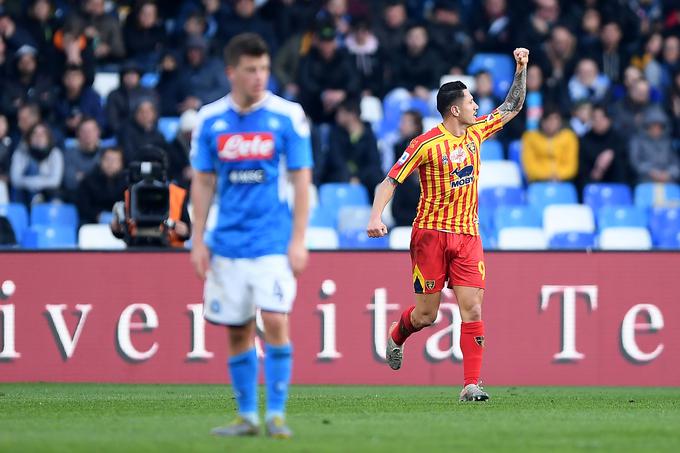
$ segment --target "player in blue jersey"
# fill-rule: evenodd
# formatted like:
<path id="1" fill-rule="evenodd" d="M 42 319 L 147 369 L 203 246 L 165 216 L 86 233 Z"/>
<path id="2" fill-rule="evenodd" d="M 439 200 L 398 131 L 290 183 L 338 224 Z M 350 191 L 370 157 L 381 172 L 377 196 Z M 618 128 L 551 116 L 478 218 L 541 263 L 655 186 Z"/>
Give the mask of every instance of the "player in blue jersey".
<path id="1" fill-rule="evenodd" d="M 258 359 L 254 343 L 256 309 L 260 310 L 264 326 L 264 371 L 266 387 L 266 433 L 272 437 L 287 438 L 292 434 L 285 421 L 285 406 L 291 374 L 292 350 L 288 333 L 288 317 L 296 292 L 296 276 L 307 266 L 308 254 L 304 241 L 309 209 L 308 191 L 311 179 L 312 158 L 309 126 L 301 106 L 283 99 L 266 90 L 270 73 L 270 58 L 266 44 L 258 35 L 248 33 L 235 36 L 225 48 L 226 72 L 233 88 L 227 96 L 203 107 L 199 113 L 199 121 L 192 138 L 191 163 L 195 173 L 191 190 L 194 218 L 191 259 L 199 278 L 205 279 L 204 311 L 207 321 L 228 327 L 229 349 L 228 366 L 238 408 L 238 417 L 232 425 L 213 429 L 212 434 L 227 436 L 256 435 L 260 431 L 257 404 Z M 205 234 L 206 219 L 214 194 L 218 207 L 217 223 L 208 240 Z M 294 206 L 292 216 L 286 199 L 288 178 L 294 187 Z"/>

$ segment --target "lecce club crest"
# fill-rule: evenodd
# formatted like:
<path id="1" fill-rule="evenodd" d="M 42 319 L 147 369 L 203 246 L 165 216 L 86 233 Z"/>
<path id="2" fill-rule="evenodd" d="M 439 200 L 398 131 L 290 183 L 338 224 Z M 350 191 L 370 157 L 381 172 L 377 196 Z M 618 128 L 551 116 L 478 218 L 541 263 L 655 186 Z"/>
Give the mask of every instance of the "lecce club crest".
<path id="1" fill-rule="evenodd" d="M 469 152 L 473 154 L 477 153 L 477 151 L 476 146 L 474 142 L 468 142 L 466 145 L 467 148 Z"/>

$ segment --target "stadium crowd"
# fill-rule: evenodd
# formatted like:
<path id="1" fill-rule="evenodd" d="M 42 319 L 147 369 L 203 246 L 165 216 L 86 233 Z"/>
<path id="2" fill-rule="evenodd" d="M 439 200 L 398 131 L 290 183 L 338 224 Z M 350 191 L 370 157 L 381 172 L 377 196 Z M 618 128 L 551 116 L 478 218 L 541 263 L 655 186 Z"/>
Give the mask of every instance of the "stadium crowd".
<path id="1" fill-rule="evenodd" d="M 150 0 L 128 1 L 84 0 L 0 1 L 0 185 L 7 185 L 3 202 L 30 204 L 57 200 L 77 205 L 81 223 L 94 223 L 124 195 L 124 168 L 144 145 L 153 144 L 167 151 L 170 178 L 186 188 L 192 179 L 187 155 L 198 108 L 227 94 L 230 86 L 223 69 L 222 50 L 231 37 L 247 31 L 262 35 L 273 53 L 270 90 L 302 104 L 312 123 L 315 186 L 335 182 L 360 183 L 369 195 L 410 140 L 438 120 L 432 97 L 443 76 L 459 77 L 468 82 L 483 115 L 501 103 L 504 94 L 495 69 L 475 64 L 478 54 L 509 54 L 520 45 L 531 50 L 525 109 L 497 138 L 502 159 L 517 159 L 526 182 L 563 181 L 574 183 L 580 195 L 588 183 L 680 182 L 680 1 L 676 0 L 482 0 L 323 0 Z M 419 188 L 416 174 L 399 189 L 391 207 L 396 225 L 409 225 L 414 217 Z M 178 132 L 162 127 L 169 117 L 178 125 Z M 519 146 L 521 152 L 514 158 L 510 150 Z"/>

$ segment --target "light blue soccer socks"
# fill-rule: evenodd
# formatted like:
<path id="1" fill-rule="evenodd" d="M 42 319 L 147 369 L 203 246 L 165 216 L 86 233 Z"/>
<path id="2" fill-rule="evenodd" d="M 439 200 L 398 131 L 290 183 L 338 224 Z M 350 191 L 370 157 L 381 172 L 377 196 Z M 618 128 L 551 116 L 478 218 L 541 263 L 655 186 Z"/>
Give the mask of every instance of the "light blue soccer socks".
<path id="1" fill-rule="evenodd" d="M 266 388 L 266 420 L 271 420 L 274 416 L 284 417 L 285 410 L 285 406 L 288 396 L 288 390 L 290 382 L 292 369 L 292 346 L 290 343 L 285 345 L 277 346 L 269 344 L 265 344 L 265 355 L 264 364 Z"/>
<path id="2" fill-rule="evenodd" d="M 257 389 L 258 367 L 258 359 L 256 349 L 253 348 L 240 354 L 232 356 L 228 360 L 228 366 L 234 393 L 237 402 L 238 412 L 240 416 L 256 425 L 260 424 L 257 409 Z"/>

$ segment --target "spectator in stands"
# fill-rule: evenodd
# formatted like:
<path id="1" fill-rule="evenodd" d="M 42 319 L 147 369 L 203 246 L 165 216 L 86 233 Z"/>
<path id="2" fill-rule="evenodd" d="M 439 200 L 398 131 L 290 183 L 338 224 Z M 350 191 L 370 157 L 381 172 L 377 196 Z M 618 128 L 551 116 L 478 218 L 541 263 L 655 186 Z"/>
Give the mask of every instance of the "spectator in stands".
<path id="1" fill-rule="evenodd" d="M 317 123 L 332 122 L 338 105 L 348 97 L 358 94 L 360 83 L 358 75 L 351 57 L 345 49 L 339 49 L 337 44 L 335 28 L 331 22 L 325 20 L 317 22 L 314 39 L 314 46 L 307 56 L 301 60 L 298 75 L 298 85 L 300 89 L 300 100 L 307 114 Z"/>
<path id="2" fill-rule="evenodd" d="M 105 9 L 105 0 L 85 0 L 81 5 L 81 10 L 73 15 L 77 15 L 82 22 L 84 27 L 84 33 L 93 43 L 94 55 L 98 63 L 110 62 L 114 62 L 125 56 L 125 51 L 121 26 L 116 15 L 107 13 Z"/>
<path id="3" fill-rule="evenodd" d="M 407 11 L 403 0 L 387 0 L 383 12 L 382 20 L 376 28 L 376 35 L 388 59 L 395 59 L 403 44 L 405 38 L 407 25 Z"/>
<path id="4" fill-rule="evenodd" d="M 75 66 L 81 66 L 85 75 L 85 84 L 90 87 L 93 83 L 96 66 L 96 59 L 94 53 L 92 40 L 87 38 L 84 32 L 84 23 L 77 17 L 72 17 L 61 29 L 56 32 L 53 40 L 55 51 L 53 54 L 54 61 L 49 64 L 55 79 L 60 81 L 62 75 L 68 67 Z"/>
<path id="5" fill-rule="evenodd" d="M 584 186 L 590 183 L 628 183 L 628 151 L 626 143 L 623 138 L 612 126 L 612 120 L 608 115 L 605 107 L 597 106 L 593 109 L 592 118 L 592 129 L 581 138 L 579 149 L 579 193 L 581 193 Z"/>
<path id="6" fill-rule="evenodd" d="M 345 43 L 345 40 L 350 31 L 351 23 L 352 22 L 351 17 L 348 12 L 347 0 L 323 0 L 323 6 L 317 15 L 317 18 L 330 21 L 333 25 L 336 31 L 336 37 L 339 43 L 342 47 Z"/>
<path id="7" fill-rule="evenodd" d="M 55 146 L 49 126 L 45 123 L 41 122 L 34 126 L 28 133 L 26 142 L 20 144 L 14 153 L 11 160 L 10 176 L 14 201 L 26 204 L 51 201 L 57 197 L 59 188 L 63 177 L 64 163 L 62 151 Z"/>
<path id="8" fill-rule="evenodd" d="M 493 82 L 491 74 L 487 71 L 479 71 L 475 76 L 475 83 L 474 98 L 479 107 L 476 115 L 481 116 L 490 113 L 494 109 L 501 104 L 502 101 L 497 98 L 493 93 Z"/>
<path id="9" fill-rule="evenodd" d="M 142 99 L 151 99 L 157 106 L 159 102 L 158 95 L 153 89 L 144 87 L 140 85 L 141 75 L 141 69 L 135 62 L 131 61 L 122 65 L 120 73 L 120 86 L 109 94 L 106 103 L 105 110 L 108 130 L 115 135 L 126 121 L 132 116 L 134 106 L 138 105 Z"/>
<path id="10" fill-rule="evenodd" d="M 600 11 L 594 7 L 588 7 L 583 14 L 581 20 L 580 30 L 577 31 L 579 52 L 581 55 L 586 54 L 597 46 L 600 41 L 601 33 L 601 25 L 602 17 Z"/>
<path id="11" fill-rule="evenodd" d="M 41 74 L 38 70 L 38 60 L 37 51 L 33 46 L 25 45 L 17 50 L 14 61 L 15 65 L 4 84 L 2 92 L 2 110 L 11 117 L 15 116 L 19 106 L 27 102 L 36 102 L 44 113 L 49 113 L 55 104 L 54 88 L 51 77 Z"/>
<path id="12" fill-rule="evenodd" d="M 224 2 L 220 0 L 191 0 L 187 1 L 183 1 L 176 22 L 176 29 L 181 31 L 175 35 L 175 40 L 172 47 L 177 48 L 181 48 L 184 44 L 184 40 L 177 39 L 181 37 L 187 38 L 193 35 L 200 35 L 210 42 L 217 36 L 220 26 L 227 18 L 229 7 L 228 2 Z"/>
<path id="13" fill-rule="evenodd" d="M 428 26 L 429 45 L 436 52 L 443 63 L 440 67 L 441 73 L 462 73 L 467 66 L 472 56 L 474 43 L 467 32 L 465 26 L 462 22 L 457 0 L 437 0 L 434 4 L 430 22 Z"/>
<path id="14" fill-rule="evenodd" d="M 473 37 L 475 41 L 475 50 L 481 52 L 510 53 L 513 49 L 514 45 L 514 41 L 512 37 L 512 23 L 506 0 L 484 0 L 482 9 L 476 9 L 476 14 L 473 16 L 471 28 Z"/>
<path id="15" fill-rule="evenodd" d="M 0 34 L 11 51 L 15 51 L 24 45 L 32 44 L 31 37 L 29 33 L 23 29 L 21 25 L 16 23 L 13 17 L 7 11 L 0 11 Z"/>
<path id="16" fill-rule="evenodd" d="M 347 36 L 346 43 L 347 50 L 354 59 L 355 65 L 355 69 L 359 74 L 362 83 L 360 83 L 362 95 L 369 95 L 382 97 L 384 93 L 384 66 L 385 60 L 378 39 L 371 31 L 369 22 L 365 19 L 358 19 L 353 23 L 351 33 Z"/>
<path id="17" fill-rule="evenodd" d="M 572 115 L 569 121 L 569 126 L 579 138 L 582 137 L 590 131 L 592 124 L 592 114 L 593 106 L 589 101 L 586 100 L 580 101 L 575 104 L 572 109 Z"/>
<path id="18" fill-rule="evenodd" d="M 32 128 L 42 120 L 40 109 L 36 103 L 28 102 L 20 106 L 17 112 L 17 128 L 13 135 L 13 141 L 18 144 L 20 141 L 25 141 L 28 133 Z"/>
<path id="19" fill-rule="evenodd" d="M 194 110 L 187 110 L 180 115 L 178 132 L 174 140 L 167 146 L 168 166 L 168 179 L 176 183 L 184 188 L 188 188 L 191 181 L 192 172 L 189 160 L 189 155 L 191 144 L 192 133 L 198 122 L 198 113 Z"/>
<path id="20" fill-rule="evenodd" d="M 583 49 L 586 54 L 595 61 L 602 70 L 602 74 L 608 78 L 611 83 L 618 83 L 621 79 L 622 72 L 630 60 L 631 56 L 626 50 L 622 43 L 622 33 L 620 25 L 614 21 L 610 21 L 603 26 L 600 35 L 600 40 L 592 44 L 589 48 Z"/>
<path id="21" fill-rule="evenodd" d="M 55 11 L 54 6 L 51 0 L 31 0 L 25 16 L 22 22 L 23 27 L 31 37 L 33 42 L 37 48 L 40 59 L 44 62 L 49 62 L 54 61 L 54 50 L 53 42 L 54 36 L 59 28 L 59 23 L 55 15 Z"/>
<path id="22" fill-rule="evenodd" d="M 395 191 L 392 202 L 392 215 L 395 221 L 396 226 L 410 226 L 413 222 L 420 196 L 420 181 L 418 172 L 413 172 L 400 186 L 399 190 Z M 422 116 L 417 110 L 408 110 L 401 115 L 399 126 L 400 141 L 394 147 L 394 156 L 391 160 L 391 164 L 397 161 L 397 160 L 407 148 L 413 138 L 423 133 L 423 127 Z"/>
<path id="23" fill-rule="evenodd" d="M 159 60 L 166 37 L 165 28 L 158 16 L 158 8 L 156 4 L 153 0 L 143 0 L 138 2 L 135 8 L 126 21 L 123 30 L 123 36 L 128 58 L 134 59 L 141 67 L 145 71 L 152 71 Z"/>
<path id="24" fill-rule="evenodd" d="M 297 83 L 298 75 L 298 71 L 301 59 L 307 55 L 311 50 L 314 37 L 314 29 L 304 29 L 299 33 L 294 35 L 288 39 L 278 51 L 273 60 L 272 71 L 280 86 L 281 95 L 287 99 L 297 101 L 299 97 L 300 89 Z"/>
<path id="25" fill-rule="evenodd" d="M 75 201 L 76 192 L 80 183 L 86 174 L 92 170 L 96 164 L 100 156 L 100 141 L 101 131 L 99 125 L 93 118 L 85 117 L 78 126 L 77 131 L 77 146 L 74 148 L 66 148 L 64 151 L 64 175 L 62 184 L 65 194 L 65 198 L 70 201 Z"/>
<path id="26" fill-rule="evenodd" d="M 85 76 L 82 67 L 73 65 L 66 68 L 63 77 L 63 84 L 60 96 L 55 106 L 55 120 L 58 125 L 63 128 L 64 133 L 69 137 L 74 137 L 77 128 L 83 117 L 93 117 L 102 127 L 105 123 L 105 119 L 99 95 L 90 87 L 85 85 Z"/>
<path id="27" fill-rule="evenodd" d="M 272 55 L 275 54 L 277 46 L 271 24 L 262 19 L 258 13 L 255 0 L 233 0 L 232 14 L 219 24 L 218 37 L 219 47 L 222 48 L 235 36 L 241 33 L 250 32 L 259 34 L 266 42 Z"/>
<path id="28" fill-rule="evenodd" d="M 197 8 L 190 13 L 183 22 L 181 27 L 178 27 L 174 34 L 168 42 L 169 46 L 176 49 L 182 48 L 188 39 L 193 36 L 198 36 L 202 37 L 208 41 L 213 37 L 208 35 L 208 26 L 205 15 L 201 10 Z"/>
<path id="29" fill-rule="evenodd" d="M 666 37 L 664 41 L 661 65 L 662 67 L 662 88 L 666 89 L 672 85 L 672 76 L 680 70 L 680 38 L 676 35 L 671 35 Z"/>
<path id="30" fill-rule="evenodd" d="M 570 102 L 573 105 L 581 101 L 587 101 L 594 104 L 606 102 L 609 96 L 610 82 L 606 75 L 600 73 L 596 62 L 589 58 L 584 58 L 578 62 L 575 74 L 570 78 L 568 86 Z"/>
<path id="31" fill-rule="evenodd" d="M 118 136 L 118 144 L 123 148 L 125 159 L 127 163 L 134 161 L 143 147 L 147 145 L 153 145 L 165 149 L 167 144 L 163 136 L 159 131 L 157 125 L 158 116 L 156 107 L 152 100 L 148 99 L 142 99 L 134 110 L 134 115 L 120 130 Z"/>
<path id="32" fill-rule="evenodd" d="M 541 121 L 539 130 L 525 132 L 522 137 L 522 166 L 529 182 L 540 181 L 571 181 L 577 176 L 579 147 L 577 136 L 570 129 L 563 126 L 563 119 L 558 110 L 547 108 Z"/>
<path id="33" fill-rule="evenodd" d="M 3 38 L 0 35 L 0 84 L 4 85 L 8 73 L 10 64 L 8 64 L 10 60 L 8 57 L 7 47 Z"/>
<path id="34" fill-rule="evenodd" d="M 431 91 L 439 86 L 439 79 L 441 74 L 440 61 L 436 54 L 428 46 L 428 34 L 426 28 L 418 23 L 409 27 L 405 37 L 404 47 L 398 57 L 391 62 L 392 88 L 406 89 L 411 95 L 429 101 Z"/>
<path id="35" fill-rule="evenodd" d="M 570 75 L 573 74 L 576 58 L 576 39 L 569 29 L 563 26 L 557 26 L 551 31 L 550 38 L 546 43 L 542 45 L 537 53 L 536 61 L 541 68 L 544 79 L 544 94 L 549 101 L 559 107 L 561 111 L 568 111 L 568 101 L 567 86 Z"/>
<path id="36" fill-rule="evenodd" d="M 108 148 L 102 151 L 98 164 L 87 174 L 79 184 L 76 202 L 81 223 L 98 223 L 100 214 L 104 212 L 108 213 L 112 210 L 114 203 L 122 199 L 127 185 L 127 179 L 124 172 L 123 154 L 121 148 Z"/>
<path id="37" fill-rule="evenodd" d="M 670 136 L 668 132 L 668 119 L 661 109 L 654 109 L 644 116 L 644 130 L 632 138 L 630 145 L 630 164 L 637 178 L 637 182 L 652 182 L 663 183 L 680 181 L 680 161 L 677 153 L 673 150 Z"/>
<path id="38" fill-rule="evenodd" d="M 561 20 L 559 0 L 534 0 L 535 8 L 533 12 L 529 15 L 524 23 L 520 26 L 518 35 L 515 39 L 519 42 L 526 43 L 532 52 L 538 50 L 538 46 L 547 39 L 550 33 Z"/>
<path id="39" fill-rule="evenodd" d="M 671 127 L 672 135 L 676 140 L 680 140 L 680 71 L 677 71 L 673 79 L 673 86 L 668 91 L 666 98 L 666 109 L 671 119 L 672 125 Z"/>
<path id="40" fill-rule="evenodd" d="M 658 32 L 650 35 L 644 45 L 640 53 L 631 58 L 631 65 L 641 71 L 649 82 L 651 86 L 661 90 L 662 84 L 663 69 L 660 62 L 661 58 L 661 54 L 663 47 L 663 36 Z"/>
<path id="41" fill-rule="evenodd" d="M 648 82 L 643 79 L 638 79 L 632 83 L 631 87 L 627 96 L 615 104 L 612 109 L 612 117 L 614 120 L 614 127 L 627 139 L 641 130 L 644 119 L 649 113 L 649 111 L 657 108 L 650 102 L 650 87 Z"/>
<path id="42" fill-rule="evenodd" d="M 306 29 L 313 23 L 314 18 L 318 11 L 318 1 L 270 0 L 261 6 L 260 12 L 263 18 L 273 23 L 276 36 L 278 42 L 283 43 L 287 41 L 297 33 Z"/>
<path id="43" fill-rule="evenodd" d="M 343 168 L 337 170 L 342 182 L 360 183 L 367 189 L 371 198 L 376 186 L 381 180 L 383 176 L 380 157 L 377 146 L 377 141 L 369 124 L 362 121 L 360 117 L 360 106 L 358 101 L 351 98 L 342 102 L 337 110 L 336 117 L 337 126 L 332 129 L 329 144 L 329 152 L 343 157 Z"/>
<path id="44" fill-rule="evenodd" d="M 197 36 L 190 36 L 186 43 L 185 58 L 184 64 L 180 65 L 177 74 L 177 86 L 178 92 L 174 95 L 177 103 L 177 115 L 189 109 L 198 110 L 201 106 L 214 101 L 226 95 L 229 90 L 229 83 L 224 70 L 224 64 L 219 60 L 208 56 L 208 45 L 204 38 Z"/>
<path id="45" fill-rule="evenodd" d="M 14 148 L 15 142 L 9 134 L 9 126 L 7 118 L 5 115 L 0 114 L 0 182 L 7 183 L 9 178 L 9 169 L 11 158 Z"/>
<path id="46" fill-rule="evenodd" d="M 178 99 L 180 89 L 178 76 L 179 70 L 179 58 L 173 50 L 166 49 L 161 56 L 160 65 L 160 74 L 158 83 L 154 90 L 159 94 L 160 102 L 160 108 L 161 116 L 178 116 Z"/>

